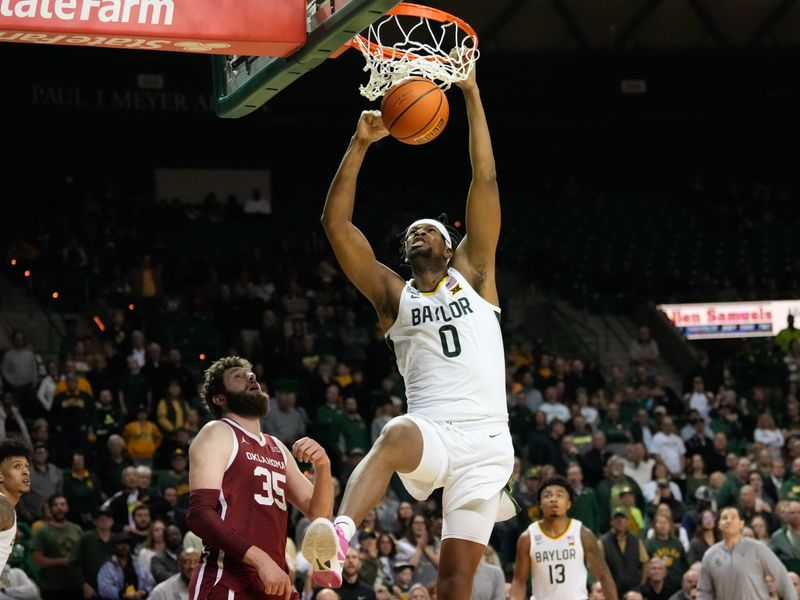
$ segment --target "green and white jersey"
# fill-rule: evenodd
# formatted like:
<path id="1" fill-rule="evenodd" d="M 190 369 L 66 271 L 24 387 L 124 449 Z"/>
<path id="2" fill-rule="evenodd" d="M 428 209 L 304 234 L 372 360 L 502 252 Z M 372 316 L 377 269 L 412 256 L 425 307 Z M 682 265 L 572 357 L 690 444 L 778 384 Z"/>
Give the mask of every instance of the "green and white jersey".
<path id="1" fill-rule="evenodd" d="M 584 600 L 588 599 L 587 588 L 587 571 L 584 561 L 584 552 L 581 539 L 582 523 L 575 519 L 570 519 L 569 525 L 563 534 L 553 539 L 543 532 L 539 520 L 529 525 L 531 568 L 533 593 L 530 600 Z"/>
<path id="2" fill-rule="evenodd" d="M 447 273 L 432 292 L 420 292 L 407 281 L 401 296 L 396 320 L 385 335 L 396 356 L 398 368 L 404 379 L 409 413 L 421 415 L 435 421 L 462 421 L 507 422 L 504 346 L 499 321 L 500 309 L 483 299 L 457 270 L 449 268 Z"/>

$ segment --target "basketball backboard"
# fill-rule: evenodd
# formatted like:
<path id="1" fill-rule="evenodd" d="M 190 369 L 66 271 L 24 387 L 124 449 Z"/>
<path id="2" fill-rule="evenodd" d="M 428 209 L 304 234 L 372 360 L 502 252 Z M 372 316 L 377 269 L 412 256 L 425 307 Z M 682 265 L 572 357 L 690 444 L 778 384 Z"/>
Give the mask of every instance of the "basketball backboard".
<path id="1" fill-rule="evenodd" d="M 213 76 L 215 103 L 215 110 L 218 116 L 226 118 L 236 118 L 244 116 L 258 108 L 296 80 L 339 52 L 353 37 L 398 4 L 400 0 L 307 0 L 307 37 L 305 45 L 289 57 L 218 55 L 213 57 Z"/>

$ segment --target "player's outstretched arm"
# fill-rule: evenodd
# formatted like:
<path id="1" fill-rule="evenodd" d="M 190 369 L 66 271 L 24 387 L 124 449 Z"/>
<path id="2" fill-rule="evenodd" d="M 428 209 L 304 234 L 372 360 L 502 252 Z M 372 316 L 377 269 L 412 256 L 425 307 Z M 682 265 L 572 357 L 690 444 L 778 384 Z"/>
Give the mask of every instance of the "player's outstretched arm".
<path id="1" fill-rule="evenodd" d="M 530 572 L 530 538 L 529 531 L 527 530 L 519 536 L 516 551 L 515 566 L 513 576 L 510 596 L 511 600 L 525 600 L 526 598 L 528 580 Z"/>
<path id="2" fill-rule="evenodd" d="M 581 527 L 581 540 L 587 565 L 594 579 L 601 582 L 605 600 L 618 600 L 618 594 L 615 582 L 611 574 L 605 559 L 598 546 L 597 540 L 590 530 L 585 527 Z"/>
<path id="3" fill-rule="evenodd" d="M 292 453 L 299 461 L 311 463 L 314 467 L 314 484 L 310 482 L 300 470 L 296 462 L 292 460 L 288 450 L 282 442 L 274 438 L 287 458 L 286 470 L 287 474 L 287 500 L 298 508 L 308 519 L 312 521 L 320 517 L 331 518 L 333 510 L 333 485 L 330 468 L 330 461 L 325 451 L 319 443 L 305 436 L 293 444 Z"/>
<path id="4" fill-rule="evenodd" d="M 498 303 L 495 282 L 495 255 L 500 232 L 501 214 L 495 164 L 490 134 L 476 79 L 475 67 L 467 79 L 456 84 L 462 90 L 465 99 L 469 126 L 469 150 L 472 169 L 472 178 L 467 200 L 466 213 L 466 235 L 457 249 L 454 266 L 466 275 L 475 289 L 486 299 L 494 304 Z"/>
<path id="5" fill-rule="evenodd" d="M 391 301 L 402 291 L 403 282 L 400 277 L 377 260 L 371 246 L 363 234 L 352 222 L 357 178 L 367 151 L 370 145 L 388 135 L 388 130 L 384 127 L 379 111 L 363 111 L 360 116 L 356 133 L 352 138 L 329 189 L 322 215 L 321 221 L 339 263 L 350 280 L 372 303 L 380 315 L 395 318 L 396 302 Z"/>

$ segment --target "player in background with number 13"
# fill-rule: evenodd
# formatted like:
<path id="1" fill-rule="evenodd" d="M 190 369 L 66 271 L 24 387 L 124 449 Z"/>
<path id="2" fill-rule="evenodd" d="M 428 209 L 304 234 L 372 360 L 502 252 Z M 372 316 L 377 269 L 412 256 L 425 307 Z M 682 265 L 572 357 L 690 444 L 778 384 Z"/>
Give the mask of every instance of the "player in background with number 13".
<path id="1" fill-rule="evenodd" d="M 580 521 L 567 517 L 575 493 L 566 478 L 556 475 L 542 482 L 538 491 L 539 504 L 542 512 L 542 519 L 531 524 L 520 536 L 518 540 L 514 572 L 510 596 L 511 600 L 523 600 L 527 599 L 527 583 L 532 573 L 533 600 L 588 600 L 586 564 L 597 582 L 601 583 L 605 600 L 618 600 L 617 588 L 594 535 Z"/>
<path id="2" fill-rule="evenodd" d="M 189 597 L 195 600 L 264 600 L 265 593 L 269 600 L 299 599 L 288 574 L 285 558 L 288 502 L 310 519 L 332 515 L 333 491 L 329 457 L 318 443 L 308 438 L 297 440 L 290 453 L 283 443 L 261 431 L 261 419 L 268 413 L 269 396 L 260 388 L 249 362 L 239 357 L 217 359 L 205 372 L 201 397 L 216 419 L 203 427 L 190 447 L 190 500 L 187 524 L 203 541 L 205 549 L 200 567 L 194 571 L 189 587 Z M 314 465 L 315 480 L 313 485 L 301 472 L 293 457 Z"/>

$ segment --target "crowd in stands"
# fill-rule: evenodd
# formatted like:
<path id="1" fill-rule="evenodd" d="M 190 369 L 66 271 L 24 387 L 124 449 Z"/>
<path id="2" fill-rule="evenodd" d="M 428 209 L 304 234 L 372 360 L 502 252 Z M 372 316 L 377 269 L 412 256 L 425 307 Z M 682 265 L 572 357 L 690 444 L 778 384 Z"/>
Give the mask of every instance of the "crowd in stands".
<path id="1" fill-rule="evenodd" d="M 19 436 L 32 447 L 31 492 L 20 501 L 18 539 L 9 568 L 30 597 L 137 599 L 185 594 L 187 575 L 200 559 L 201 541 L 186 528 L 189 444 L 210 416 L 199 402 L 198 385 L 203 368 L 218 356 L 232 352 L 247 357 L 272 401 L 263 428 L 289 445 L 306 434 L 318 439 L 331 457 L 339 498 L 350 473 L 373 444 L 385 422 L 405 411 L 404 385 L 369 307 L 344 279 L 318 232 L 259 213 L 245 215 L 234 199 L 223 206 L 212 199 L 190 210 L 170 201 L 150 207 L 106 205 L 73 189 L 54 218 L 62 227 L 44 227 L 15 241 L 7 251 L 40 274 L 43 289 L 77 280 L 88 293 L 81 315 L 94 329 L 90 336 L 68 329 L 56 354 L 46 358 L 24 331 L 14 332 L 1 360 L 0 437 Z M 474 599 L 504 598 L 519 534 L 538 516 L 537 485 L 554 472 L 566 476 L 576 492 L 570 514 L 596 533 L 619 590 L 651 600 L 694 598 L 698 564 L 705 550 L 721 538 L 715 523 L 721 507 L 738 505 L 746 519 L 746 534 L 767 544 L 793 573 L 800 573 L 800 335 L 747 343 L 724 363 L 704 353 L 676 390 L 661 372 L 658 344 L 642 326 L 626 364 L 604 364 L 603 357 L 566 356 L 513 334 L 506 337 L 509 421 L 517 459 L 511 485 L 522 511 L 515 518 L 497 525 L 475 581 Z M 413 500 L 395 477 L 381 502 L 360 526 L 344 568 L 343 600 L 367 593 L 383 600 L 425 600 L 434 596 L 442 521 L 440 494 L 421 504 Z M 309 597 L 331 598 L 310 588 L 309 568 L 298 549 L 308 521 L 292 512 L 286 558 L 299 588 Z M 211 333 L 194 338 L 178 333 L 188 315 L 194 328 Z M 82 239 L 66 217 L 92 224 L 93 231 Z M 388 257 L 396 241 L 389 233 L 375 246 Z M 216 236 L 219 255 L 210 255 L 208 236 Z M 603 597 L 593 585 L 592 599 Z"/>

